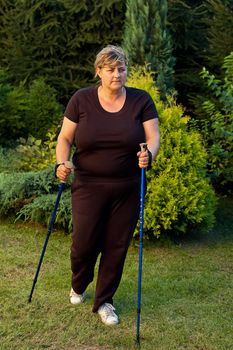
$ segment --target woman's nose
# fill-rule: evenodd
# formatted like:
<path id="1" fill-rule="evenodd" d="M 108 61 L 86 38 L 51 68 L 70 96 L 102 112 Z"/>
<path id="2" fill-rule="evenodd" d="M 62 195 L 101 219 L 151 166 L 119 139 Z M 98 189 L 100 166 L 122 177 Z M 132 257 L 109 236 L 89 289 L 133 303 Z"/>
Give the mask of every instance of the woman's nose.
<path id="1" fill-rule="evenodd" d="M 115 76 L 118 77 L 120 76 L 119 70 L 116 68 L 114 72 Z"/>

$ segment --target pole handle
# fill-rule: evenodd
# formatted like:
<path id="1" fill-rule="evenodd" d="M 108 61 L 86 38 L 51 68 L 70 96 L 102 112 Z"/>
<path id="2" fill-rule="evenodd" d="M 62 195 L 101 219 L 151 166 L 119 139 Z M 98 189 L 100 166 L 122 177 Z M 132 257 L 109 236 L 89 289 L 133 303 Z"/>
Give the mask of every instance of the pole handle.
<path id="1" fill-rule="evenodd" d="M 144 152 L 148 150 L 148 146 L 147 143 L 140 143 L 141 152 Z"/>
<path id="2" fill-rule="evenodd" d="M 70 168 L 68 169 L 74 170 L 74 166 L 72 162 L 70 161 L 65 161 L 64 164 L 66 168 Z"/>

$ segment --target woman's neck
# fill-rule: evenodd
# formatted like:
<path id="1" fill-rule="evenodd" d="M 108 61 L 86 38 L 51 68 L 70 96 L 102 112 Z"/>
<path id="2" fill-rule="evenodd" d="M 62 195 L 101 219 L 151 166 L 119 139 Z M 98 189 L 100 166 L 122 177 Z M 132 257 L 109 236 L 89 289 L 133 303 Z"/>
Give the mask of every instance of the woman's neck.
<path id="1" fill-rule="evenodd" d="M 111 90 L 106 88 L 101 85 L 100 84 L 98 91 L 99 96 L 100 98 L 105 100 L 106 101 L 113 102 L 117 100 L 119 98 L 123 96 L 125 96 L 125 89 L 126 88 L 122 87 L 119 89 L 115 90 Z"/>
<path id="2" fill-rule="evenodd" d="M 108 111 L 109 112 L 119 112 L 123 107 L 125 103 L 126 97 L 126 89 L 123 87 L 114 91 L 109 91 L 101 86 L 98 89 L 98 96 L 100 104 L 104 110 Z"/>

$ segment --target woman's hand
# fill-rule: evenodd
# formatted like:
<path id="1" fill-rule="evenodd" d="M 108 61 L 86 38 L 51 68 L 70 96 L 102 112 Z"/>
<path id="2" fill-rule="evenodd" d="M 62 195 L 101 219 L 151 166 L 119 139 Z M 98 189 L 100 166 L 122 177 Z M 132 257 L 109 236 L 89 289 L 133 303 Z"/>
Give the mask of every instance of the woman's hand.
<path id="1" fill-rule="evenodd" d="M 66 181 L 72 170 L 72 166 L 70 166 L 70 162 L 64 162 L 66 163 L 62 163 L 57 167 L 56 174 L 57 178 L 61 181 L 63 182 L 67 182 Z"/>
<path id="2" fill-rule="evenodd" d="M 140 168 L 147 168 L 149 165 L 149 155 L 147 150 L 145 151 L 140 151 L 137 153 L 138 159 L 138 164 Z"/>

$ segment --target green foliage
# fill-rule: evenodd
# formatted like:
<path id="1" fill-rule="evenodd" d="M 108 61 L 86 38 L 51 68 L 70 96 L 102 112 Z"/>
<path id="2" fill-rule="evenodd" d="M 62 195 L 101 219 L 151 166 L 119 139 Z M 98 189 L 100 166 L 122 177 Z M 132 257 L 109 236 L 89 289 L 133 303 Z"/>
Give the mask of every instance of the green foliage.
<path id="1" fill-rule="evenodd" d="M 173 68 L 175 61 L 172 55 L 172 46 L 170 36 L 167 29 L 167 1 L 160 1 L 150 0 L 146 1 L 138 0 L 129 0 L 126 2 L 127 6 L 125 25 L 125 29 L 123 37 L 123 46 L 128 54 L 130 63 L 133 64 L 144 65 L 145 63 L 150 64 L 151 69 L 155 72 L 155 83 L 159 88 L 162 96 L 164 96 L 166 92 L 173 88 Z"/>
<path id="2" fill-rule="evenodd" d="M 206 152 L 202 145 L 200 133 L 193 131 L 189 133 L 187 125 L 189 117 L 184 115 L 184 111 L 181 105 L 177 105 L 174 99 L 171 96 L 167 104 L 165 104 L 158 100 L 158 92 L 153 86 L 153 78 L 150 72 L 146 73 L 145 68 L 141 72 L 137 71 L 133 72 L 128 81 L 129 85 L 146 89 L 154 98 L 159 113 L 161 140 L 161 148 L 153 167 L 147 174 L 148 181 L 145 210 L 145 230 L 152 233 L 157 236 L 167 230 L 172 230 L 185 233 L 190 227 L 200 224 L 207 229 L 212 227 L 214 220 L 214 213 L 216 201 L 214 193 L 206 177 L 206 171 L 205 167 L 207 160 Z"/>
<path id="3" fill-rule="evenodd" d="M 223 63 L 224 57 L 228 56 L 233 49 L 233 4 L 232 0 L 208 0 L 205 5 L 210 15 L 205 22 L 208 24 L 207 35 L 208 43 L 209 43 L 207 52 L 206 52 L 205 56 L 209 69 L 219 74 L 219 70 Z"/>
<path id="4" fill-rule="evenodd" d="M 179 101 L 186 107 L 193 116 L 198 118 L 199 111 L 196 107 L 196 102 L 197 94 L 199 95 L 198 99 L 203 101 L 202 96 L 205 96 L 205 91 L 199 73 L 203 66 L 207 67 L 216 77 L 220 78 L 220 68 L 223 63 L 224 57 L 230 54 L 233 49 L 233 4 L 232 0 L 210 0 L 206 1 L 178 0 L 168 0 L 168 14 L 169 28 L 172 36 L 174 48 L 173 54 L 176 58 L 175 72 L 174 76 L 175 82 L 175 87 L 178 92 Z"/>
<path id="5" fill-rule="evenodd" d="M 0 211 L 1 214 L 7 215 L 9 211 L 13 209 L 15 210 L 20 208 L 26 203 L 36 197 L 40 192 L 44 193 L 48 193 L 54 185 L 53 180 L 51 176 L 48 172 L 39 172 L 35 173 L 31 172 L 25 173 L 19 173 L 0 173 Z"/>
<path id="6" fill-rule="evenodd" d="M 200 112 L 206 116 L 205 119 L 200 120 L 198 125 L 199 125 L 205 141 L 205 145 L 208 151 L 208 166 L 211 177 L 215 186 L 222 187 L 231 186 L 233 181 L 233 77 L 232 73 L 233 69 L 233 52 L 225 58 L 223 67 L 225 70 L 225 77 L 223 80 L 217 79 L 214 75 L 209 73 L 207 69 L 203 68 L 201 75 L 208 90 L 208 98 L 202 102 L 202 106 L 199 106 Z"/>
<path id="7" fill-rule="evenodd" d="M 124 17 L 124 2 L 117 0 L 82 1 L 72 0 L 16 0 L 8 3 L 4 0 L 0 0 L 1 16 L 0 29 L 1 33 L 0 40 L 0 61 L 2 66 L 8 70 L 12 82 L 17 83 L 24 80 L 27 84 L 39 77 L 43 77 L 47 83 L 58 91 L 60 100 L 65 100 L 78 88 L 84 86 L 88 83 L 93 81 L 93 66 L 95 55 L 105 44 L 120 42 Z"/>
<path id="8" fill-rule="evenodd" d="M 24 114 L 27 108 L 26 103 L 26 90 L 21 83 L 18 87 L 14 87 L 9 84 L 7 74 L 2 70 L 0 70 L 0 143 L 4 145 L 14 141 L 19 137 L 25 134 L 25 123 Z"/>
<path id="9" fill-rule="evenodd" d="M 154 74 L 151 69 L 149 65 L 145 65 L 143 66 L 132 66 L 130 69 L 130 75 L 128 76 L 127 83 L 128 86 L 136 86 L 135 84 L 137 83 L 137 88 L 142 89 L 149 92 L 153 100 L 159 103 L 160 97 L 159 90 L 154 84 Z"/>
<path id="10" fill-rule="evenodd" d="M 162 230 L 174 229 L 185 233 L 190 226 L 202 223 L 209 229 L 213 225 L 214 219 L 214 215 L 215 199 L 214 194 L 205 176 L 206 153 L 201 143 L 200 134 L 192 132 L 187 133 L 187 124 L 188 118 L 184 117 L 182 108 L 174 104 L 160 112 L 161 132 L 161 150 L 151 172 L 147 174 L 149 179 L 148 190 L 148 200 L 145 215 L 147 228 L 154 231 L 158 234 Z"/>
<path id="11" fill-rule="evenodd" d="M 45 83 L 44 79 L 38 78 L 32 82 L 27 97 L 26 103 L 27 107 L 25 111 L 25 126 L 29 134 L 33 135 L 35 137 L 44 139 L 48 129 L 53 125 L 57 125 L 62 116 L 62 109 L 56 99 L 56 90 Z"/>
<path id="12" fill-rule="evenodd" d="M 34 171 L 38 170 L 45 169 L 50 165 L 56 163 L 56 156 L 55 149 L 56 149 L 58 129 L 54 127 L 50 129 L 46 135 L 46 139 L 47 140 L 43 141 L 32 136 L 30 136 L 26 139 L 21 138 L 19 146 L 17 145 L 16 152 L 18 156 L 16 161 L 16 165 L 19 170 L 28 171 Z"/>
<path id="13" fill-rule="evenodd" d="M 58 188 L 58 182 L 54 178 L 53 166 L 42 171 L 22 173 L 7 173 L 0 173 L 0 216 L 3 217 L 11 215 L 17 215 L 17 219 L 21 218 L 21 219 L 38 222 L 42 224 L 48 224 L 53 210 Z M 58 210 L 56 223 L 66 229 L 71 229 L 71 213 L 70 190 L 68 189 L 63 193 Z"/>
<path id="14" fill-rule="evenodd" d="M 54 194 L 42 194 L 38 197 L 37 197 L 32 201 L 24 205 L 19 211 L 17 216 L 17 220 L 22 219 L 22 218 L 26 221 L 31 221 L 41 223 L 48 225 L 50 221 L 55 202 L 56 200 L 57 194 L 53 193 Z M 56 216 L 56 224 L 63 228 L 67 231 L 71 232 L 72 228 L 71 207 L 70 190 L 63 192 L 61 199 L 59 203 L 59 207 Z"/>
<path id="15" fill-rule="evenodd" d="M 4 148 L 0 146 L 0 173 L 7 173 L 11 172 L 16 171 L 18 170 L 16 164 L 18 160 L 17 157 L 15 150 L 15 149 Z"/>
<path id="16" fill-rule="evenodd" d="M 18 138 L 23 137 L 28 137 L 28 135 L 33 135 L 34 137 L 44 139 L 48 130 L 53 124 L 57 125 L 62 113 L 61 105 L 56 100 L 56 95 L 55 90 L 45 83 L 42 78 L 35 80 L 27 90 L 22 82 L 17 87 L 8 83 L 8 77 L 4 71 L 0 71 L 0 144 L 10 146 L 14 146 Z"/>
<path id="17" fill-rule="evenodd" d="M 196 91 L 200 91 L 201 80 L 199 76 L 199 73 L 203 66 L 203 56 L 208 47 L 207 30 L 207 25 L 206 21 L 209 16 L 207 9 L 203 1 L 173 0 L 168 0 L 168 16 L 169 28 L 173 43 L 173 54 L 176 59 L 174 78 L 175 84 L 175 88 L 178 92 L 179 101 L 190 110 L 193 110 L 193 105 L 189 98 L 196 95 Z"/>

